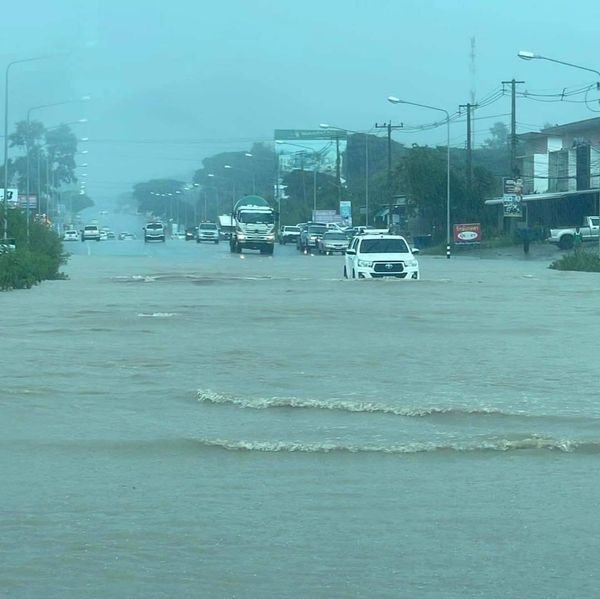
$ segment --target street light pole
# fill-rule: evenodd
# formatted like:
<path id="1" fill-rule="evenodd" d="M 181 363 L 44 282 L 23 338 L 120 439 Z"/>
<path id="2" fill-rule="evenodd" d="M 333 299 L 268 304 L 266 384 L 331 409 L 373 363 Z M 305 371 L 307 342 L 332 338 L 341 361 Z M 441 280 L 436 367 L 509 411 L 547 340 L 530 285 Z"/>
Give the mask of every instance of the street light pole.
<path id="1" fill-rule="evenodd" d="M 594 73 L 598 76 L 599 80 L 596 84 L 597 88 L 600 89 L 600 71 L 579 65 L 547 57 L 528 51 L 520 50 L 517 55 L 520 58 L 524 60 L 531 60 L 536 59 L 545 60 L 551 62 Z M 598 252 L 600 257 L 600 198 L 599 196 L 598 203 L 599 222 L 598 239 Z"/>
<path id="2" fill-rule="evenodd" d="M 56 102 L 35 106 L 28 109 L 27 114 L 25 143 L 26 141 L 26 225 L 26 233 L 27 241 L 29 244 L 30 232 L 30 207 L 29 203 L 30 189 L 30 143 L 31 113 L 37 110 L 74 103 L 83 102 L 90 100 L 90 96 L 84 96 L 78 99 Z M 40 198 L 38 196 L 37 201 L 39 207 Z"/>
<path id="3" fill-rule="evenodd" d="M 4 123 L 4 189 L 3 196 L 4 212 L 3 235 L 3 239 L 6 240 L 8 236 L 8 194 L 7 190 L 8 184 L 8 109 L 9 87 L 9 75 L 10 69 L 13 65 L 28 62 L 41 60 L 49 57 L 46 56 L 40 56 L 31 58 L 16 60 L 8 63 L 5 72 L 5 90 Z"/>
<path id="4" fill-rule="evenodd" d="M 334 126 L 324 123 L 319 126 L 324 129 L 332 129 L 345 132 L 345 133 L 364 134 L 365 138 L 365 225 L 369 225 L 369 142 L 368 144 L 369 137 L 369 133 L 373 130 L 371 129 L 365 132 L 362 132 L 350 129 Z"/>
<path id="5" fill-rule="evenodd" d="M 446 253 L 447 258 L 450 259 L 451 255 L 451 236 L 450 217 L 450 117 L 448 111 L 444 109 L 422 104 L 399 99 L 399 98 L 392 96 L 388 96 L 388 102 L 395 104 L 406 104 L 442 112 L 446 115 L 447 135 L 447 173 L 446 206 L 446 238 L 447 242 Z"/>

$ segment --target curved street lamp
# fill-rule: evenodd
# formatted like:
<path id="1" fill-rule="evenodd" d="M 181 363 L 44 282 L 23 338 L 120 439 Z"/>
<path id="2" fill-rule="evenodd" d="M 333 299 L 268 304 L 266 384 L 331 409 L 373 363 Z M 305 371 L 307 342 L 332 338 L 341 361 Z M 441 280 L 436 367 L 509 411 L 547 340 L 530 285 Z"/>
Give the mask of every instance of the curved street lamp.
<path id="1" fill-rule="evenodd" d="M 445 120 L 447 127 L 447 173 L 446 206 L 446 224 L 447 242 L 446 255 L 449 260 L 451 256 L 450 229 L 450 117 L 448 111 L 444 109 L 428 105 L 403 100 L 394 96 L 389 96 L 388 101 L 393 104 L 405 104 L 442 112 L 447 116 Z"/>
<path id="2" fill-rule="evenodd" d="M 595 73 L 600 78 L 600 71 L 587 67 L 555 59 L 540 55 L 530 51 L 522 50 L 516 55 L 520 58 L 524 60 L 532 60 L 537 59 L 544 60 L 590 72 Z M 597 86 L 600 90 L 600 81 L 598 81 Z"/>

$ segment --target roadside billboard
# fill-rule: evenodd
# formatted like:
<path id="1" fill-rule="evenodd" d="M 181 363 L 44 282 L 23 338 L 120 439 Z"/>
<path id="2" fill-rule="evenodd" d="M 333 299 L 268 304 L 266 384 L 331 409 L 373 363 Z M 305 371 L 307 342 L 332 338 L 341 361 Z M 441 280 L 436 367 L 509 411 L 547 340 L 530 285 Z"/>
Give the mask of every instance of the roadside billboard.
<path id="1" fill-rule="evenodd" d="M 343 225 L 351 227 L 352 225 L 352 206 L 351 201 L 340 201 L 340 214 L 341 220 Z"/>
<path id="2" fill-rule="evenodd" d="M 29 204 L 29 210 L 36 210 L 38 206 L 37 201 L 37 195 L 33 195 L 31 194 L 28 196 L 24 194 L 19 194 L 18 199 L 18 206 L 26 210 Z"/>
<path id="3" fill-rule="evenodd" d="M 339 214 L 334 210 L 312 210 L 312 221 L 320 223 L 341 223 L 342 220 Z"/>
<path id="4" fill-rule="evenodd" d="M 337 146 L 339 145 L 340 161 L 345 151 L 347 134 L 344 130 L 324 129 L 309 130 L 295 129 L 279 129 L 274 131 L 275 149 L 277 155 L 280 175 L 296 170 L 315 171 L 336 174 Z M 340 164 L 340 170 L 343 170 Z"/>
<path id="5" fill-rule="evenodd" d="M 9 188 L 6 197 L 6 201 L 8 206 L 12 208 L 16 207 L 18 202 L 18 189 Z M 4 188 L 0 188 L 0 202 L 4 203 L 5 197 Z"/>
<path id="6" fill-rule="evenodd" d="M 522 217 L 522 206 L 523 184 L 522 179 L 516 178 L 509 178 L 505 177 L 503 180 L 503 197 L 504 217 L 514 217 L 518 218 Z"/>
<path id="7" fill-rule="evenodd" d="M 467 224 L 454 224 L 453 231 L 454 244 L 458 245 L 477 244 L 481 242 L 481 227 L 480 223 L 471 223 Z"/>

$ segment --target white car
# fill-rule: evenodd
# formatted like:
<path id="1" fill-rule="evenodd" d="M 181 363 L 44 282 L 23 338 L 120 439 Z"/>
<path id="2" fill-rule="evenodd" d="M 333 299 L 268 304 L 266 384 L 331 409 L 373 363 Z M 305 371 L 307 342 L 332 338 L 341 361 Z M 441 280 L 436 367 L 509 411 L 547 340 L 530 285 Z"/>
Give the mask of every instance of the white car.
<path id="1" fill-rule="evenodd" d="M 63 237 L 63 241 L 79 241 L 80 236 L 78 231 L 74 229 L 69 229 L 64 231 Z"/>
<path id="2" fill-rule="evenodd" d="M 85 225 L 81 233 L 81 241 L 83 242 L 87 240 L 93 240 L 100 241 L 100 231 L 97 225 Z"/>
<path id="3" fill-rule="evenodd" d="M 199 224 L 198 230 L 198 234 L 196 239 L 197 243 L 201 243 L 203 241 L 207 241 L 212 242 L 215 244 L 219 244 L 219 232 L 216 223 L 204 222 Z"/>
<path id="4" fill-rule="evenodd" d="M 165 242 L 165 232 L 164 225 L 159 222 L 150 222 L 143 228 L 144 232 L 144 243 L 153 242 Z"/>
<path id="5" fill-rule="evenodd" d="M 386 234 L 364 234 L 354 238 L 345 254 L 345 261 L 343 274 L 345 278 L 396 278 L 417 280 L 420 278 L 418 261 L 413 254 L 419 253 L 417 249 L 411 251 L 405 239 L 401 236 Z"/>

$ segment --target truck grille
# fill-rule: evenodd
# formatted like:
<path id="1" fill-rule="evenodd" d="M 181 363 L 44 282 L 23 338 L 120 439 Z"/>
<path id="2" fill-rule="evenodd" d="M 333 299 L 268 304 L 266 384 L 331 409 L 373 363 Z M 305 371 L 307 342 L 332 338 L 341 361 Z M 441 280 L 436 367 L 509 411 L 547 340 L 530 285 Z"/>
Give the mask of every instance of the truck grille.
<path id="1" fill-rule="evenodd" d="M 396 274 L 404 272 L 404 266 L 402 262 L 376 262 L 373 268 L 375 273 L 380 273 L 384 275 L 389 274 Z"/>

